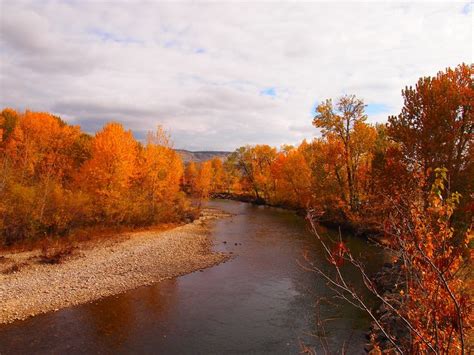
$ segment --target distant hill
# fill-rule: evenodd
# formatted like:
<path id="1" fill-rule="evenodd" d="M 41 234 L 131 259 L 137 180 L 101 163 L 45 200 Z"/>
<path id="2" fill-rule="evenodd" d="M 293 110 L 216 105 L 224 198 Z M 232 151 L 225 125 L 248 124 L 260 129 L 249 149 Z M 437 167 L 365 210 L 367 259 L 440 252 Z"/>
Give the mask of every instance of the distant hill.
<path id="1" fill-rule="evenodd" d="M 225 151 L 191 151 L 179 149 L 175 150 L 180 154 L 182 158 L 185 163 L 191 162 L 200 162 L 204 161 L 209 160 L 215 157 L 221 158 L 223 161 L 229 154 L 230 156 L 231 152 Z"/>

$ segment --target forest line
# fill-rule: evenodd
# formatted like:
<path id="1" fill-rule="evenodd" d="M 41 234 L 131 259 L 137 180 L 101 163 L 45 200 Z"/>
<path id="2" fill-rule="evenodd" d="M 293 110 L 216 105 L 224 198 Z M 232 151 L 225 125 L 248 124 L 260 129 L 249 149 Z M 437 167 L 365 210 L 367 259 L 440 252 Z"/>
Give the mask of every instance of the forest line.
<path id="1" fill-rule="evenodd" d="M 381 227 L 393 204 L 407 198 L 422 186 L 426 193 L 434 180 L 434 171 L 438 168 L 446 169 L 449 191 L 461 193 L 457 222 L 465 231 L 472 217 L 473 151 L 472 93 L 471 66 L 463 64 L 432 77 L 420 78 L 416 86 L 403 89 L 404 106 L 400 115 L 389 117 L 387 124 L 368 124 L 362 100 L 353 95 L 346 95 L 334 102 L 328 98 L 317 107 L 313 125 L 321 130 L 322 136 L 295 146 L 284 145 L 279 149 L 267 145 L 245 146 L 239 148 L 224 160 L 215 159 L 201 163 L 190 163 L 185 167 L 178 154 L 172 149 L 169 136 L 160 125 L 156 132 L 149 132 L 145 143 L 137 142 L 131 133 L 117 123 L 108 123 L 92 137 L 50 113 L 32 112 L 19 113 L 12 109 L 4 109 L 0 115 L 0 229 L 3 244 L 48 235 L 65 235 L 76 228 L 98 224 L 139 226 L 179 219 L 189 207 L 185 192 L 202 200 L 215 193 L 250 196 L 256 202 L 302 209 L 312 208 L 339 224 L 348 221 Z"/>
<path id="2" fill-rule="evenodd" d="M 473 151 L 473 124 L 472 111 L 473 91 L 470 66 L 463 64 L 454 69 L 448 69 L 434 77 L 420 78 L 416 86 L 403 89 L 404 106 L 400 115 L 389 117 L 386 124 L 369 124 L 364 110 L 365 106 L 362 100 L 353 95 L 346 95 L 334 102 L 329 99 L 317 106 L 313 125 L 322 130 L 322 137 L 309 141 L 305 140 L 297 146 L 284 145 L 279 149 L 267 145 L 245 146 L 238 148 L 224 161 L 215 159 L 202 163 L 189 163 L 185 170 L 184 185 L 197 197 L 218 193 L 249 196 L 256 202 L 302 209 L 315 208 L 329 220 L 342 224 L 344 220 L 376 226 L 383 231 L 383 222 L 394 203 L 400 202 L 421 189 L 425 194 L 434 182 L 436 169 L 446 169 L 449 191 L 461 193 L 458 221 L 464 230 L 468 227 L 473 211 L 472 198 L 474 170 L 472 161 Z"/>

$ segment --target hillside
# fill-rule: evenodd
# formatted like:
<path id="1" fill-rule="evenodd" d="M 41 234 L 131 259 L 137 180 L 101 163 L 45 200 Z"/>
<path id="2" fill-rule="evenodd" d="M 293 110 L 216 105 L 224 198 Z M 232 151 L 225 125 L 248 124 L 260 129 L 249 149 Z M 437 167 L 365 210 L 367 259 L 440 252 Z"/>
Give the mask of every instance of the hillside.
<path id="1" fill-rule="evenodd" d="M 222 151 L 191 151 L 180 149 L 176 149 L 176 151 L 180 154 L 182 158 L 185 163 L 193 161 L 194 162 L 200 162 L 204 161 L 209 160 L 215 157 L 218 157 L 222 159 L 226 158 L 232 152 Z"/>

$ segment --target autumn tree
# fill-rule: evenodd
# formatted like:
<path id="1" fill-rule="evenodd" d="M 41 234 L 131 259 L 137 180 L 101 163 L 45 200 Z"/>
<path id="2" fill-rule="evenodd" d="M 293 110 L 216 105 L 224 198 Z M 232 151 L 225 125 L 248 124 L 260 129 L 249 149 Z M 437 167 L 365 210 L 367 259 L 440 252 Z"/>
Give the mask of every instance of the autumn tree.
<path id="1" fill-rule="evenodd" d="M 320 241 L 327 259 L 334 269 L 335 273 L 331 274 L 312 263 L 307 268 L 318 273 L 335 292 L 337 299 L 342 299 L 363 310 L 372 318 L 374 326 L 371 341 L 374 353 L 441 354 L 466 354 L 470 351 L 468 333 L 472 329 L 469 270 L 469 259 L 464 256 L 473 237 L 471 229 L 463 235 L 462 243 L 452 243 L 455 236 L 451 218 L 459 202 L 459 194 L 446 191 L 446 169 L 436 169 L 436 177 L 428 193 L 424 187 L 427 179 L 421 179 L 419 189 L 413 192 L 407 200 L 395 203 L 386 224 L 385 233 L 389 235 L 388 243 L 395 266 L 390 270 L 393 276 L 389 286 L 381 286 L 366 271 L 363 263 L 356 259 L 341 239 L 336 242 L 319 234 L 312 210 L 307 214 L 314 236 Z M 383 313 L 375 312 L 366 300 L 346 278 L 345 272 L 352 265 L 361 275 L 364 286 L 383 304 Z"/>
<path id="2" fill-rule="evenodd" d="M 353 171 L 355 179 L 354 178 L 354 183 L 356 194 L 360 207 L 366 207 L 365 203 L 370 192 L 370 182 L 375 146 L 378 135 L 377 131 L 375 127 L 364 122 L 356 122 L 354 126 L 352 141 Z"/>
<path id="3" fill-rule="evenodd" d="M 70 152 L 75 143 L 79 139 L 80 132 L 78 127 L 69 126 L 65 124 L 57 118 L 47 113 L 36 113 L 28 111 L 19 119 L 6 144 L 6 150 L 20 174 L 20 178 L 24 180 L 40 180 L 47 181 L 53 178 L 61 178 L 66 174 L 71 174 L 71 170 L 73 162 L 70 156 Z"/>
<path id="4" fill-rule="evenodd" d="M 255 178 L 254 166 L 252 156 L 252 147 L 248 146 L 240 147 L 227 158 L 235 161 L 235 165 L 240 171 L 242 175 L 242 183 L 249 186 L 254 193 L 255 197 L 258 201 L 262 200 L 261 196 L 261 192 L 258 184 Z"/>
<path id="5" fill-rule="evenodd" d="M 388 195 L 387 200 L 393 201 L 393 206 L 386 220 L 384 231 L 393 256 L 399 261 L 402 278 L 394 285 L 399 297 L 385 297 L 384 302 L 391 313 L 399 319 L 400 325 L 406 327 L 408 336 L 402 335 L 393 328 L 397 344 L 408 353 L 425 353 L 430 352 L 444 354 L 458 353 L 462 354 L 469 353 L 468 335 L 472 325 L 470 318 L 472 307 L 470 292 L 469 259 L 469 245 L 473 237 L 471 229 L 464 231 L 460 239 L 456 234 L 452 219 L 453 214 L 459 205 L 460 193 L 449 191 L 447 177 L 447 170 L 443 168 L 436 168 L 434 181 L 426 176 L 419 176 L 419 184 L 418 188 L 408 192 L 402 200 L 395 201 Z M 426 184 L 430 184 L 430 189 L 426 189 Z"/>
<path id="6" fill-rule="evenodd" d="M 362 100 L 358 99 L 353 95 L 347 95 L 340 98 L 335 105 L 330 98 L 318 106 L 316 115 L 313 121 L 313 125 L 322 129 L 323 138 L 331 134 L 341 141 L 344 149 L 344 165 L 347 183 L 348 197 L 348 203 L 352 210 L 357 210 L 359 206 L 359 197 L 356 178 L 356 171 L 358 167 L 357 152 L 356 146 L 354 140 L 354 132 L 357 126 L 362 125 L 367 117 L 364 112 L 365 105 Z"/>
<path id="7" fill-rule="evenodd" d="M 242 147 L 236 150 L 229 158 L 235 161 L 237 168 L 241 171 L 243 184 L 248 186 L 249 188 L 254 194 L 257 201 L 262 202 L 266 201 L 271 202 L 276 186 L 276 182 L 271 173 L 271 167 L 277 155 L 277 150 L 274 148 L 267 145 L 257 145 L 253 147 L 249 146 Z"/>
<path id="8" fill-rule="evenodd" d="M 274 148 L 267 145 L 256 145 L 251 150 L 251 163 L 253 166 L 253 181 L 263 193 L 264 200 L 271 202 L 276 188 L 276 183 L 275 178 L 272 174 L 272 166 L 277 156 L 277 150 Z"/>
<path id="9" fill-rule="evenodd" d="M 208 199 L 210 194 L 212 186 L 211 187 L 212 181 L 212 163 L 209 161 L 205 161 L 200 164 L 199 168 L 198 173 L 194 187 L 194 193 L 198 200 L 201 206 L 202 201 Z"/>
<path id="10" fill-rule="evenodd" d="M 186 186 L 188 192 L 192 193 L 195 189 L 196 184 L 198 175 L 198 171 L 195 162 L 191 161 L 186 166 L 184 176 L 184 180 L 185 188 Z"/>
<path id="11" fill-rule="evenodd" d="M 286 149 L 278 153 L 276 158 L 273 162 L 271 167 L 272 175 L 276 181 L 276 189 L 275 193 L 277 201 L 298 208 L 306 208 L 311 200 L 311 171 L 301 151 L 295 148 L 286 147 Z"/>
<path id="12" fill-rule="evenodd" d="M 186 206 L 181 190 L 183 167 L 179 155 L 172 149 L 169 135 L 159 126 L 157 130 L 148 134 L 145 145 L 136 141 L 130 131 L 125 131 L 119 123 L 109 123 L 93 137 L 81 131 L 79 127 L 69 125 L 59 117 L 46 113 L 27 111 L 21 114 L 5 108 L 0 115 L 0 244 L 11 244 L 22 240 L 66 235 L 75 229 L 100 225 L 141 225 L 173 220 L 181 216 Z"/>
<path id="13" fill-rule="evenodd" d="M 6 141 L 9 136 L 13 131 L 19 119 L 19 113 L 14 110 L 10 108 L 5 108 L 0 114 L 0 144 L 2 141 Z"/>
<path id="14" fill-rule="evenodd" d="M 435 171 L 435 179 L 428 194 L 421 190 L 418 195 L 412 195 L 410 200 L 393 210 L 386 233 L 390 234 L 391 247 L 403 262 L 406 279 L 400 293 L 405 296 L 403 304 L 397 310 L 411 325 L 411 338 L 398 340 L 413 353 L 424 353 L 430 351 L 446 354 L 453 353 L 467 353 L 468 347 L 467 330 L 471 328 L 470 317 L 472 306 L 469 300 L 469 280 L 465 280 L 469 260 L 463 257 L 473 236 L 470 230 L 465 233 L 461 241 L 452 242 L 456 238 L 451 220 L 452 215 L 459 204 L 460 194 L 447 190 L 447 169 L 438 167 Z"/>
<path id="15" fill-rule="evenodd" d="M 242 191 L 242 186 L 241 181 L 242 177 L 242 173 L 238 166 L 235 154 L 230 154 L 226 159 L 223 164 L 223 188 L 226 193 L 231 194 L 240 194 Z"/>
<path id="16" fill-rule="evenodd" d="M 73 174 L 74 160 L 70 154 L 80 135 L 80 128 L 67 125 L 57 117 L 46 113 L 40 113 L 28 111 L 21 115 L 16 115 L 9 111 L 10 119 L 14 116 L 15 124 L 4 143 L 3 171 L 4 175 L 0 193 L 5 204 L 3 216 L 4 232 L 8 243 L 13 240 L 26 238 L 30 235 L 52 231 L 62 231 L 74 216 L 65 210 L 80 198 L 74 198 L 69 190 L 65 189 Z"/>
<path id="17" fill-rule="evenodd" d="M 334 204 L 340 208 L 340 203 L 345 202 L 347 205 L 347 176 L 344 172 L 345 162 L 345 158 L 344 147 L 341 141 L 333 134 L 327 134 L 324 140 L 316 140 L 313 144 L 313 151 L 315 154 L 315 165 L 313 168 L 313 173 L 316 180 L 316 192 L 319 196 L 318 200 L 327 202 L 326 208 Z"/>
<path id="18" fill-rule="evenodd" d="M 224 191 L 224 171 L 223 164 L 221 159 L 217 157 L 216 157 L 212 159 L 211 160 L 212 172 L 212 176 L 211 191 L 215 193 Z"/>
<path id="19" fill-rule="evenodd" d="M 422 170 L 424 172 L 440 167 L 445 167 L 448 171 L 448 179 L 452 188 L 464 194 L 468 191 L 472 191 L 472 183 L 474 179 L 474 169 L 472 159 L 474 152 L 473 136 L 474 124 L 473 108 L 474 104 L 474 87 L 472 81 L 472 65 L 462 64 L 454 69 L 447 69 L 443 72 L 439 72 L 435 77 L 426 77 L 420 78 L 415 87 L 407 87 L 401 92 L 405 102 L 401 112 L 398 116 L 389 116 L 388 131 L 391 138 L 399 144 L 407 167 L 412 171 Z"/>
<path id="20" fill-rule="evenodd" d="M 109 123 L 99 132 L 95 136 L 92 142 L 91 154 L 91 158 L 84 163 L 77 177 L 77 182 L 82 190 L 92 194 L 96 202 L 98 211 L 96 218 L 103 218 L 111 222 L 124 223 L 128 216 L 127 212 L 128 196 L 135 172 L 137 153 L 138 146 L 132 135 L 131 131 L 125 131 L 120 123 Z"/>
<path id="21" fill-rule="evenodd" d="M 133 187 L 136 192 L 133 200 L 137 209 L 141 215 L 141 218 L 137 215 L 134 220 L 142 219 L 148 222 L 156 222 L 165 218 L 171 219 L 175 207 L 180 196 L 180 185 L 183 174 L 183 166 L 180 156 L 171 148 L 169 134 L 159 125 L 156 131 L 148 133 L 146 145 L 139 150 L 137 162 L 137 171 L 133 181 Z"/>

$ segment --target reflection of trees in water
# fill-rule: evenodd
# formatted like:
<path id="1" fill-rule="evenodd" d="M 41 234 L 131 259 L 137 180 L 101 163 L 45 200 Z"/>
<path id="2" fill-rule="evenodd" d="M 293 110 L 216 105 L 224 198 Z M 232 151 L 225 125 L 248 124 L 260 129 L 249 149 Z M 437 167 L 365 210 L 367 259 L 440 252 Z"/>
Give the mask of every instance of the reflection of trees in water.
<path id="1" fill-rule="evenodd" d="M 127 344 L 135 344 L 140 343 L 134 337 L 140 338 L 148 330 L 153 326 L 161 322 L 165 325 L 170 313 L 173 309 L 172 303 L 176 302 L 177 280 L 167 280 L 152 286 L 143 287 L 115 296 L 108 297 L 95 303 L 84 306 L 83 313 L 83 325 L 91 328 L 90 334 L 96 338 L 92 342 L 97 345 L 96 350 L 105 349 L 109 351 L 119 350 L 127 347 Z"/>

